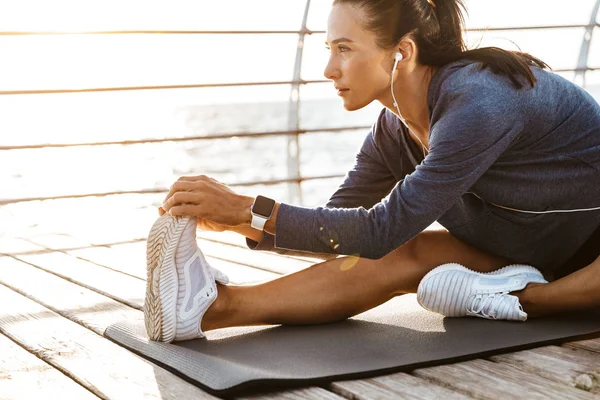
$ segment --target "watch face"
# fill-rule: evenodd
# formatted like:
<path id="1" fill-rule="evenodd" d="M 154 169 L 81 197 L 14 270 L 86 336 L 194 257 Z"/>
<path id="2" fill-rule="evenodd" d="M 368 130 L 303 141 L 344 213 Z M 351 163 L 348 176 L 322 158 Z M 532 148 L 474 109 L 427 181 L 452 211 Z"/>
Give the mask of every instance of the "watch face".
<path id="1" fill-rule="evenodd" d="M 256 197 L 254 204 L 252 208 L 252 212 L 267 217 L 269 217 L 271 214 L 275 205 L 275 200 L 271 199 L 260 195 Z"/>

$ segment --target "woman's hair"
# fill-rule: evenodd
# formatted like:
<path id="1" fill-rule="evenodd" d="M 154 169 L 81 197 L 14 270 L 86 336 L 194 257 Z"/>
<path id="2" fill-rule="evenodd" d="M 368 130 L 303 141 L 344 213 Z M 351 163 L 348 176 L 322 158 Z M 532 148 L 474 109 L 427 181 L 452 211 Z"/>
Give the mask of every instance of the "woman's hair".
<path id="1" fill-rule="evenodd" d="M 486 47 L 468 50 L 463 39 L 464 19 L 461 9 L 466 10 L 462 0 L 433 0 L 433 5 L 427 0 L 334 0 L 333 4 L 350 4 L 358 7 L 364 11 L 366 16 L 365 28 L 376 34 L 378 46 L 383 49 L 393 49 L 401 39 L 408 34 L 412 37 L 419 49 L 417 63 L 439 67 L 458 60 L 465 59 L 481 62 L 480 69 L 489 68 L 495 73 L 507 76 L 519 90 L 523 85 L 518 78 L 526 78 L 533 88 L 536 80 L 528 65 L 535 65 L 541 68 L 550 68 L 546 63 L 535 57 L 523 52 L 509 51 L 496 47 Z"/>

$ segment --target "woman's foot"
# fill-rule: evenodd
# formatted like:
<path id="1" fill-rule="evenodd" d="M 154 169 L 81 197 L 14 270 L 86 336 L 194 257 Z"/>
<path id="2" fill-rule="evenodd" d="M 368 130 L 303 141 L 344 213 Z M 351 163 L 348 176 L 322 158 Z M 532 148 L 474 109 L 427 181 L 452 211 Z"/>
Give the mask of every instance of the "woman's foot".
<path id="1" fill-rule="evenodd" d="M 519 298 L 510 293 L 524 289 L 528 284 L 538 283 L 542 284 L 547 282 L 539 270 L 527 265 L 510 265 L 499 270 L 487 273 L 482 273 L 470 270 L 460 264 L 445 264 L 432 270 L 422 279 L 417 292 L 417 299 L 420 305 L 426 309 L 450 317 L 458 317 L 471 316 L 489 319 L 495 319 L 525 321 L 527 316 L 520 304 Z"/>
<path id="2" fill-rule="evenodd" d="M 209 265 L 198 246 L 196 240 L 196 219 L 187 217 L 174 217 L 165 214 L 158 218 L 150 231 L 147 243 L 147 288 L 144 306 L 144 316 L 147 333 L 150 340 L 169 342 L 206 337 L 201 328 L 201 322 L 204 315 L 217 298 L 218 292 L 215 280 L 226 285 L 229 281 L 226 275 Z"/>

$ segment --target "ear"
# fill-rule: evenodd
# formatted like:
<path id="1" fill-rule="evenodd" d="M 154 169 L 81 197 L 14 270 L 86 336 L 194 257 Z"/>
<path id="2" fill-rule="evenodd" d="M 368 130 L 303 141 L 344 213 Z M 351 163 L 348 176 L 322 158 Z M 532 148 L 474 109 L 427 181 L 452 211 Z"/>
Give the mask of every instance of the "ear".
<path id="1" fill-rule="evenodd" d="M 415 58 L 417 49 L 416 44 L 411 37 L 406 36 L 400 40 L 396 46 L 396 52 L 402 54 L 402 60 L 410 60 Z"/>

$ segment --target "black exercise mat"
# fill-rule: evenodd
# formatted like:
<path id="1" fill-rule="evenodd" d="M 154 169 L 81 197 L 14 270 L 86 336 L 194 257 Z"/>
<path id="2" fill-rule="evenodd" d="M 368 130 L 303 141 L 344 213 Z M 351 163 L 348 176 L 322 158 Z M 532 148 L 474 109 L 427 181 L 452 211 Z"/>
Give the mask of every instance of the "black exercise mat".
<path id="1" fill-rule="evenodd" d="M 106 337 L 161 365 L 205 390 L 218 395 L 230 395 L 257 388 L 303 386 L 341 379 L 362 378 L 469 359 L 571 340 L 600 336 L 600 312 L 588 312 L 522 322 L 494 321 L 477 318 L 447 318 L 426 311 L 417 304 L 415 294 L 395 298 L 380 306 L 342 322 L 308 326 L 269 326 L 221 329 L 207 332 L 207 338 L 170 344 L 149 341 L 146 335 L 143 320 L 121 322 L 108 327 L 105 333 Z"/>

